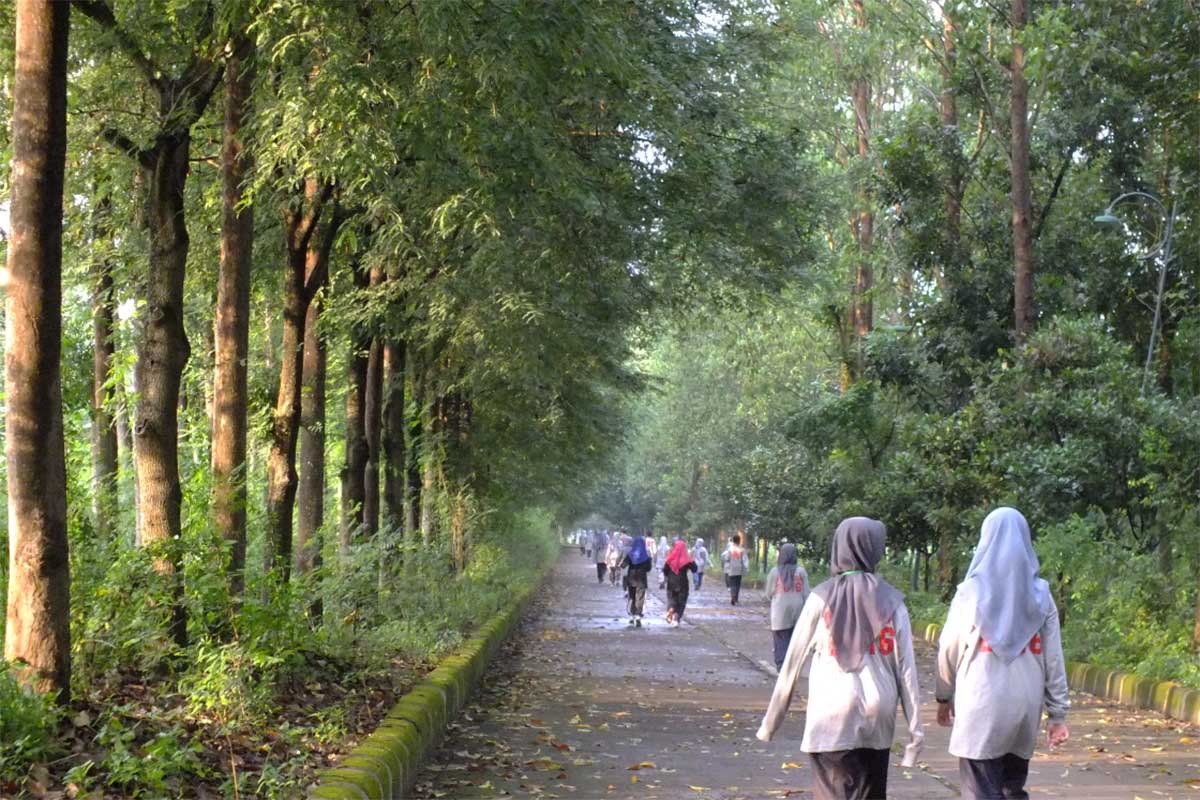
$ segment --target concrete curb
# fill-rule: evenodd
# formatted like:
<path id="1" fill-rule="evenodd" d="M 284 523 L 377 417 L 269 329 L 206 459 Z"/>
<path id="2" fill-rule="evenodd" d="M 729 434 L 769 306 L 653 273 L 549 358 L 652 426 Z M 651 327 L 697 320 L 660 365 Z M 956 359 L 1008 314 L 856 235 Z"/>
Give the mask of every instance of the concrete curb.
<path id="1" fill-rule="evenodd" d="M 521 618 L 540 580 L 517 594 L 513 602 L 480 627 L 466 643 L 443 661 L 395 705 L 373 733 L 334 768 L 322 772 L 318 784 L 308 792 L 309 800 L 392 800 L 409 795 L 425 757 L 442 739 L 447 725 L 455 718 L 483 677 L 486 666 Z"/>
<path id="2" fill-rule="evenodd" d="M 1144 710 L 1156 711 L 1168 717 L 1200 726 L 1200 690 L 1188 689 L 1174 682 L 1155 682 L 1129 673 L 1104 669 L 1083 662 L 1066 662 L 1069 689 L 1092 694 L 1103 699 Z M 914 634 L 929 642 L 937 643 L 942 627 L 936 623 L 913 622 Z"/>

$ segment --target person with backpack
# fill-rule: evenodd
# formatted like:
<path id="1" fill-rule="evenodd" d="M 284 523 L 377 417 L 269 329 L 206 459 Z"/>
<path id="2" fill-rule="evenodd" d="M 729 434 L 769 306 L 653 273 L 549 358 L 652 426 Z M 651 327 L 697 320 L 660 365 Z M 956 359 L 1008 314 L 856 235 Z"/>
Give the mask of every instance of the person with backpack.
<path id="1" fill-rule="evenodd" d="M 785 543 L 780 547 L 777 564 L 768 575 L 766 583 L 766 596 L 770 604 L 770 625 L 773 635 L 774 662 L 777 670 L 782 666 L 794 629 L 809 593 L 808 577 L 805 569 L 798 564 L 798 553 L 795 544 Z"/>
<path id="2" fill-rule="evenodd" d="M 626 568 L 625 579 L 627 590 L 629 623 L 641 627 L 646 592 L 648 587 L 648 575 L 653 563 L 648 551 L 645 538 L 636 535 L 632 538 L 630 549 L 621 562 L 621 567 Z"/>
<path id="3" fill-rule="evenodd" d="M 742 538 L 740 533 L 734 535 L 729 545 L 721 556 L 722 565 L 730 592 L 730 605 L 738 605 L 742 578 L 749 568 L 749 559 L 746 550 L 741 546 Z"/>
<path id="4" fill-rule="evenodd" d="M 769 742 L 784 720 L 797 682 L 805 666 L 810 664 L 809 692 L 801 750 L 811 755 L 814 796 L 823 800 L 867 800 L 886 797 L 890 750 L 894 737 L 898 703 L 904 708 L 909 736 L 901 766 L 914 766 L 925 737 L 918 709 L 919 689 L 912 642 L 911 624 L 901 592 L 873 573 L 884 552 L 886 530 L 882 522 L 864 517 L 843 519 L 835 534 L 830 561 L 832 577 L 812 590 L 798 620 L 767 710 L 755 736 Z"/>
<path id="5" fill-rule="evenodd" d="M 1002 507 L 991 512 L 982 523 L 980 540 L 964 581 L 959 585 L 940 636 L 936 690 L 939 724 L 952 729 L 949 750 L 958 759 L 962 798 L 1029 798 L 1024 789 L 1044 710 L 1048 743 L 1052 749 L 1070 738 L 1066 715 L 1070 705 L 1057 608 L 1046 581 L 1039 576 L 1040 564 L 1033 549 L 1028 523 L 1017 509 Z"/>

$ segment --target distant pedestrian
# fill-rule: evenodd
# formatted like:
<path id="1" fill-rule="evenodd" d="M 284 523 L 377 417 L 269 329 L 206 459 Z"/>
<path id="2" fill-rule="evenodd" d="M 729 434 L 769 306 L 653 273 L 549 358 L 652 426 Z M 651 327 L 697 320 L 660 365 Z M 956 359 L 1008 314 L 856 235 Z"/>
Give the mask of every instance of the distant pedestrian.
<path id="1" fill-rule="evenodd" d="M 1048 716 L 1046 728 L 1049 747 L 1056 747 L 1070 737 L 1066 716 L 1070 704 L 1057 609 L 1046 581 L 1039 577 L 1040 564 L 1031 544 L 1030 529 L 1024 517 L 1016 509 L 1001 507 L 988 514 L 982 525 L 980 540 L 964 581 L 959 585 L 940 637 L 936 691 L 939 725 L 953 727 L 948 750 L 958 758 L 962 798 L 1029 798 L 1024 790 L 1043 712 Z"/>
<path id="2" fill-rule="evenodd" d="M 749 568 L 749 561 L 747 551 L 741 546 L 742 538 L 740 534 L 734 534 L 730 543 L 721 556 L 723 569 L 726 576 L 731 598 L 731 605 L 737 605 L 739 600 L 742 578 Z"/>
<path id="3" fill-rule="evenodd" d="M 710 561 L 710 557 L 703 538 L 697 538 L 692 552 L 697 568 L 694 578 L 694 587 L 698 592 L 701 587 L 705 571 Z"/>
<path id="4" fill-rule="evenodd" d="M 581 557 L 586 557 L 586 545 L 588 537 L 588 532 L 582 530 L 577 533 L 577 541 Z"/>
<path id="5" fill-rule="evenodd" d="M 651 532 L 647 531 L 643 536 L 647 552 L 651 560 L 652 567 L 656 561 L 658 548 L 656 540 L 653 537 Z"/>
<path id="6" fill-rule="evenodd" d="M 690 582 L 687 572 L 696 572 L 696 564 L 689 553 L 685 541 L 677 540 L 663 567 L 663 573 L 666 584 L 668 600 L 667 622 L 676 628 L 682 620 L 688 599 Z"/>
<path id="7" fill-rule="evenodd" d="M 615 586 L 620 576 L 620 564 L 623 557 L 621 539 L 619 533 L 614 533 L 609 540 L 605 558 L 610 585 Z"/>
<path id="8" fill-rule="evenodd" d="M 595 560 L 598 583 L 603 583 L 607 569 L 606 555 L 608 544 L 608 537 L 606 531 L 602 529 L 598 529 L 593 532 L 591 543 L 592 556 Z"/>
<path id="9" fill-rule="evenodd" d="M 894 737 L 898 702 L 903 706 L 910 734 L 901 765 L 913 766 L 925 739 L 918 709 L 919 692 L 910 624 L 902 593 L 873 573 L 884 552 L 886 530 L 881 522 L 863 517 L 844 519 L 835 533 L 830 562 L 833 577 L 813 589 L 804 606 L 757 737 L 768 742 L 782 724 L 803 667 L 811 660 L 807 711 L 801 750 L 810 754 L 815 797 L 825 800 L 863 800 L 886 797 L 890 748 Z"/>
<path id="10" fill-rule="evenodd" d="M 773 635 L 774 662 L 777 670 L 781 668 L 796 624 L 809 594 L 809 585 L 806 570 L 798 564 L 798 553 L 795 544 L 785 543 L 780 548 L 777 564 L 768 575 L 766 583 L 766 596 L 770 603 L 770 625 Z"/>
<path id="11" fill-rule="evenodd" d="M 626 576 L 629 622 L 641 628 L 649 572 L 652 566 L 652 561 L 648 552 L 645 539 L 640 536 L 633 536 L 629 553 L 624 556 L 621 566 L 626 568 Z"/>
<path id="12" fill-rule="evenodd" d="M 670 553 L 670 549 L 665 535 L 659 537 L 656 547 L 655 571 L 659 576 L 659 589 L 665 588 L 665 578 L 662 574 L 662 569 L 666 562 L 666 560 Z"/>

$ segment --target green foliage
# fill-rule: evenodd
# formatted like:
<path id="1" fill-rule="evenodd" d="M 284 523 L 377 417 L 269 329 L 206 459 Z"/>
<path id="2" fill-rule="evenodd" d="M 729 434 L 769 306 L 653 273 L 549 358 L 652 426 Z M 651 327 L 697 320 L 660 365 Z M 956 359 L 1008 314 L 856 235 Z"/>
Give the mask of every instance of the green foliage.
<path id="1" fill-rule="evenodd" d="M 202 765 L 198 757 L 201 746 L 180 727 L 174 727 L 157 733 L 149 741 L 139 742 L 137 724 L 129 725 L 115 713 L 100 721 L 97 736 L 97 744 L 107 752 L 97 769 L 105 784 L 130 797 L 185 797 L 188 792 L 188 779 L 202 772 Z"/>
<path id="2" fill-rule="evenodd" d="M 0 660 L 0 782 L 15 782 L 23 778 L 31 765 L 45 761 L 61 747 L 55 737 L 60 715 L 51 698 L 31 691 L 21 686 L 13 676 L 8 664 Z"/>

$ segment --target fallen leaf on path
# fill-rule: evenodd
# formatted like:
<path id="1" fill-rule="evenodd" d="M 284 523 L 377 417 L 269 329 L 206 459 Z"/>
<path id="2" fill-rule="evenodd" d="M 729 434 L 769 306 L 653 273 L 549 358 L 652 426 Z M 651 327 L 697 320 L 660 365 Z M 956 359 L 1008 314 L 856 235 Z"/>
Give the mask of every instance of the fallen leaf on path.
<path id="1" fill-rule="evenodd" d="M 644 769 L 653 769 L 657 766 L 654 762 L 644 761 L 637 764 L 628 767 L 627 769 L 633 771 Z"/>
<path id="2" fill-rule="evenodd" d="M 804 768 L 802 764 L 795 762 L 785 762 L 781 765 L 781 769 L 787 770 L 790 769 L 799 769 Z"/>

